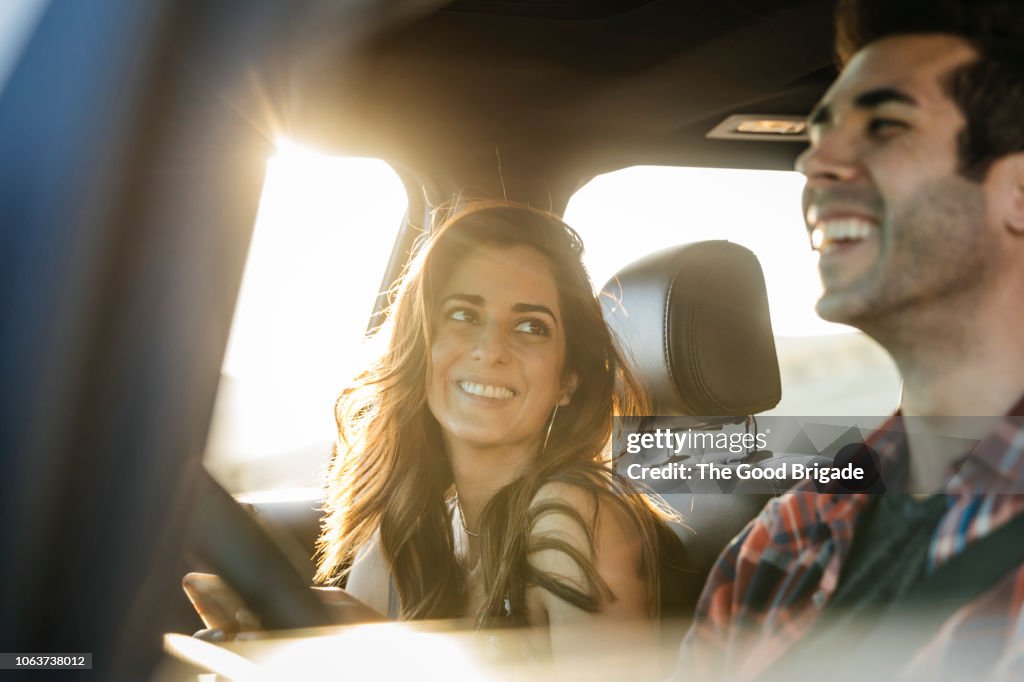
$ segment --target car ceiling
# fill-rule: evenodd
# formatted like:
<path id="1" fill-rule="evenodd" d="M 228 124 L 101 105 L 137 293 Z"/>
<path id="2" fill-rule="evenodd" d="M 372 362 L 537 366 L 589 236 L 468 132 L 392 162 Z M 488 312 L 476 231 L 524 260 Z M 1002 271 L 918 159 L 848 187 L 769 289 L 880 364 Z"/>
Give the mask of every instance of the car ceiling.
<path id="1" fill-rule="evenodd" d="M 302 106 L 289 106 L 295 135 L 336 152 L 381 157 L 398 167 L 451 187 L 473 185 L 489 193 L 528 200 L 551 194 L 566 195 L 597 173 L 637 164 L 657 164 L 790 170 L 802 143 L 706 139 L 707 132 L 727 116 L 738 113 L 806 115 L 834 76 L 831 48 L 831 2 L 783 0 L 735 0 L 713 3 L 654 0 L 460 0 L 442 5 L 372 37 L 342 59 L 333 59 L 329 48 L 302 75 Z"/>

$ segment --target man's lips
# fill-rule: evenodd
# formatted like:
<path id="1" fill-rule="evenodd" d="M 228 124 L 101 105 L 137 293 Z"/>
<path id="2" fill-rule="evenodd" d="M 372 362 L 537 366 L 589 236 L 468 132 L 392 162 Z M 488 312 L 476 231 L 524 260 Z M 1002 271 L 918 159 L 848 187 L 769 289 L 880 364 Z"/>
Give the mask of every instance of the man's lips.
<path id="1" fill-rule="evenodd" d="M 812 204 L 807 211 L 807 223 L 810 229 L 811 248 L 824 254 L 836 249 L 848 246 L 853 246 L 877 235 L 879 227 L 879 221 L 872 216 L 864 213 L 846 210 L 821 210 Z"/>

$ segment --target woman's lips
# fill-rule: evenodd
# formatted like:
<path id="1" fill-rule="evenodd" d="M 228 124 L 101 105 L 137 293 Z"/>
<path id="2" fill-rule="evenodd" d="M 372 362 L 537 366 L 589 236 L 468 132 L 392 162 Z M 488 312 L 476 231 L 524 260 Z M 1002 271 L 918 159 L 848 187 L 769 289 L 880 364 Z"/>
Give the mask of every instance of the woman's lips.
<path id="1" fill-rule="evenodd" d="M 460 391 L 468 395 L 479 398 L 498 401 L 503 401 L 510 400 L 515 397 L 516 393 L 513 389 L 501 385 L 476 382 L 464 380 L 460 380 L 455 382 Z"/>

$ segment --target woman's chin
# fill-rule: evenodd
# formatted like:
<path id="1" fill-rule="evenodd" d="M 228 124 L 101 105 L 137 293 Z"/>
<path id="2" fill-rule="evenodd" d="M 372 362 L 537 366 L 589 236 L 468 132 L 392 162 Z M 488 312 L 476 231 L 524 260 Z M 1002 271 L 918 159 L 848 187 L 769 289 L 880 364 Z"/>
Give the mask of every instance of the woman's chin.
<path id="1" fill-rule="evenodd" d="M 446 435 L 446 442 L 450 449 L 452 446 L 480 450 L 519 448 L 532 452 L 531 445 L 540 442 L 541 436 L 535 435 L 531 437 L 520 434 L 511 433 L 506 429 L 485 429 L 477 427 L 449 431 Z"/>

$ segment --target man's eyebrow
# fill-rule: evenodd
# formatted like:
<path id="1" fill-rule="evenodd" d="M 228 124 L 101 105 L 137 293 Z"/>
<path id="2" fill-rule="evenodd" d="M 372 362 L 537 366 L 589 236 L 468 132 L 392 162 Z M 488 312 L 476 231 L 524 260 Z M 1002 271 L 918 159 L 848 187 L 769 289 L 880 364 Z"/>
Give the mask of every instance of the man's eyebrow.
<path id="1" fill-rule="evenodd" d="M 829 122 L 832 117 L 831 109 L 828 105 L 818 104 L 811 112 L 808 116 L 807 123 L 808 127 L 818 126 Z"/>
<path id="2" fill-rule="evenodd" d="M 483 305 L 484 301 L 484 297 L 479 295 L 459 293 L 454 293 L 447 296 L 442 300 L 442 304 L 452 301 L 459 301 L 479 306 Z"/>
<path id="3" fill-rule="evenodd" d="M 919 105 L 917 101 L 910 95 L 900 90 L 890 87 L 884 87 L 866 91 L 857 96 L 854 100 L 854 107 L 862 109 L 873 108 L 891 102 L 897 102 L 915 106 Z"/>
<path id="4" fill-rule="evenodd" d="M 552 318 L 552 319 L 558 321 L 553 311 L 546 306 L 538 304 L 522 303 L 518 303 L 512 306 L 513 312 L 521 313 L 524 312 L 538 312 L 546 314 Z"/>
<path id="5" fill-rule="evenodd" d="M 870 109 L 892 102 L 904 103 L 913 106 L 917 106 L 919 102 L 910 95 L 893 87 L 881 87 L 863 92 L 854 99 L 853 106 L 859 109 Z M 832 110 L 828 104 L 820 104 L 813 109 L 808 117 L 808 126 L 815 126 L 828 123 L 832 117 Z"/>

